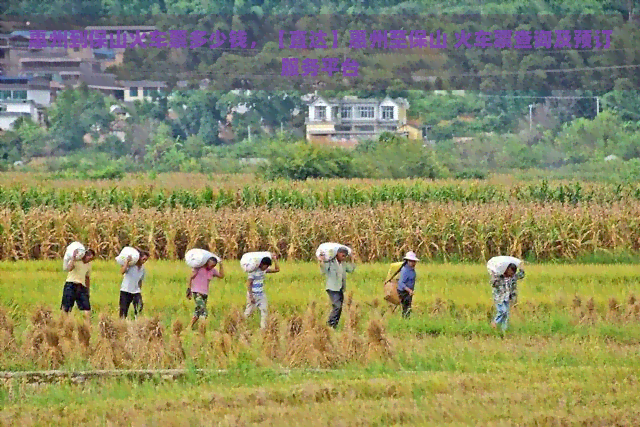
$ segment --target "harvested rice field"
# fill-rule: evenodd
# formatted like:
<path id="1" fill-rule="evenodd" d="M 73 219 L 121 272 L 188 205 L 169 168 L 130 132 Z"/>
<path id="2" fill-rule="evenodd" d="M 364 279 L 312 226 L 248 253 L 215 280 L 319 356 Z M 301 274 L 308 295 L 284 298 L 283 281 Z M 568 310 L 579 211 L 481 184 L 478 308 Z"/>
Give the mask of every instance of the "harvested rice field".
<path id="1" fill-rule="evenodd" d="M 61 316 L 59 309 L 64 279 L 60 261 L 7 261 L 0 263 L 0 370 L 4 372 L 0 389 L 0 425 L 211 426 L 287 425 L 358 426 L 420 425 L 539 426 L 639 426 L 640 320 L 640 269 L 634 264 L 527 264 L 527 276 L 519 282 L 519 303 L 512 311 L 509 330 L 503 335 L 489 327 L 494 310 L 485 264 L 419 263 L 412 318 L 405 320 L 382 299 L 382 283 L 389 265 L 381 263 L 360 264 L 347 281 L 347 297 L 337 332 L 325 325 L 330 306 L 318 267 L 312 263 L 284 261 L 280 273 L 265 278 L 270 314 L 265 332 L 259 330 L 259 313 L 244 321 L 245 279 L 237 260 L 225 262 L 225 279 L 211 281 L 208 321 L 188 329 L 194 303 L 184 297 L 189 270 L 183 262 L 153 260 L 146 264 L 147 276 L 143 288 L 144 309 L 138 319 L 124 321 L 117 319 L 120 276 L 115 261 L 96 261 L 93 266 L 91 296 L 93 312 L 89 323 L 75 309 L 68 318 Z M 182 375 L 92 377 L 89 373 L 103 370 L 114 373 L 142 369 L 174 369 Z M 12 377 L 10 373 L 50 370 L 87 374 L 70 378 Z"/>

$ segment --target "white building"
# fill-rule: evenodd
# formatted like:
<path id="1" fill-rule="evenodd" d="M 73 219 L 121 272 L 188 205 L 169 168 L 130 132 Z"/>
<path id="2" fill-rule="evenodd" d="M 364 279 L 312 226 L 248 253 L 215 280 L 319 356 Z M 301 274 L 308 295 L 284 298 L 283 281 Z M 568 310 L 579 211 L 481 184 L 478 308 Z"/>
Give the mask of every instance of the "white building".
<path id="1" fill-rule="evenodd" d="M 151 101 L 154 95 L 167 94 L 167 86 L 165 82 L 159 81 L 118 81 L 119 86 L 124 90 L 124 102 L 142 101 L 146 100 Z"/>
<path id="2" fill-rule="evenodd" d="M 51 103 L 51 93 L 48 80 L 23 77 L 0 77 L 0 104 L 6 100 L 11 101 L 22 101 L 26 100 L 35 102 L 37 106 L 48 107 Z"/>
<path id="3" fill-rule="evenodd" d="M 26 116 L 30 117 L 35 123 L 43 123 L 44 119 L 44 109 L 51 105 L 51 94 L 48 82 L 40 79 L 35 79 L 23 77 L 0 77 L 0 129 L 5 130 L 11 129 L 14 123 L 19 117 Z"/>
<path id="4" fill-rule="evenodd" d="M 22 117 L 29 117 L 36 123 L 42 121 L 42 113 L 38 108 L 35 102 L 26 100 L 4 100 L 0 105 L 0 130 L 4 131 L 11 130 L 15 121 Z"/>
<path id="5" fill-rule="evenodd" d="M 335 142 L 354 146 L 358 141 L 377 138 L 382 132 L 391 132 L 414 139 L 422 138 L 421 130 L 407 123 L 408 101 L 402 98 L 392 99 L 388 97 L 384 99 L 361 99 L 354 97 L 345 97 L 341 99 L 326 99 L 318 97 L 308 103 L 308 115 L 305 122 L 307 140 L 318 142 Z"/>

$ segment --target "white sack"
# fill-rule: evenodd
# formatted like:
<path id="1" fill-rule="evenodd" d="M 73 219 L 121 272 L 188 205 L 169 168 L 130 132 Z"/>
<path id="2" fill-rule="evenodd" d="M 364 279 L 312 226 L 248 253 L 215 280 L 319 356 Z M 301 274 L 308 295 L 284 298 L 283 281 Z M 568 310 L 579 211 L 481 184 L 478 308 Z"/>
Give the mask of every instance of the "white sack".
<path id="1" fill-rule="evenodd" d="M 220 263 L 220 258 L 216 255 L 211 252 L 201 249 L 196 248 L 188 251 L 185 255 L 185 260 L 188 266 L 192 268 L 199 268 L 204 266 L 210 258 L 215 258 Z"/>
<path id="2" fill-rule="evenodd" d="M 70 261 L 72 260 L 74 251 L 78 249 L 78 253 L 76 259 L 77 260 L 81 259 L 85 255 L 86 250 L 83 244 L 79 242 L 72 242 L 66 249 L 65 254 L 63 260 L 63 269 L 66 271 L 68 268 Z"/>
<path id="3" fill-rule="evenodd" d="M 247 273 L 250 273 L 254 271 L 258 268 L 260 263 L 263 258 L 267 257 L 273 259 L 272 253 L 268 252 L 251 252 L 249 253 L 245 253 L 242 257 L 240 261 L 241 268 Z"/>
<path id="4" fill-rule="evenodd" d="M 316 257 L 320 257 L 323 253 L 322 259 L 326 262 L 333 260 L 337 254 L 338 249 L 342 248 L 346 248 L 348 251 L 349 257 L 352 253 L 352 249 L 344 245 L 337 243 L 328 242 L 320 245 L 316 251 Z"/>
<path id="5" fill-rule="evenodd" d="M 490 275 L 495 276 L 499 276 L 503 275 L 507 268 L 511 264 L 515 264 L 518 269 L 522 263 L 522 260 L 514 257 L 508 256 L 498 256 L 490 259 L 487 264 L 487 269 Z"/>
<path id="6" fill-rule="evenodd" d="M 137 263 L 140 257 L 140 253 L 134 248 L 130 247 L 126 247 L 121 250 L 120 254 L 116 257 L 116 261 L 120 266 L 124 266 L 126 262 L 128 257 L 131 256 L 131 261 L 130 265 L 133 265 Z"/>

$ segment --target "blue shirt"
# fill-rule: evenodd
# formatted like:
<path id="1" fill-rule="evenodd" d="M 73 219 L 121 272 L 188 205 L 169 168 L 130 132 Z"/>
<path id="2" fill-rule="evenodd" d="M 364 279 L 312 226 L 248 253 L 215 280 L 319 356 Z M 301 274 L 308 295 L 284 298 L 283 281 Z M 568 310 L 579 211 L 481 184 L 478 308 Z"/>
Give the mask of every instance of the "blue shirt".
<path id="1" fill-rule="evenodd" d="M 415 269 L 406 265 L 401 269 L 400 276 L 398 283 L 398 291 L 402 291 L 407 288 L 413 290 L 414 290 L 416 275 Z"/>

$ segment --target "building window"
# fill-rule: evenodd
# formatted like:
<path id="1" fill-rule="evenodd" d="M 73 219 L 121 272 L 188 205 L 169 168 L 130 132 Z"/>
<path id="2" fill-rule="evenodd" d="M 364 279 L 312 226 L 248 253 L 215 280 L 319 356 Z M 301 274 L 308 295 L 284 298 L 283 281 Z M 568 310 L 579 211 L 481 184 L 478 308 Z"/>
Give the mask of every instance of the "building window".
<path id="1" fill-rule="evenodd" d="M 148 88 L 144 88 L 143 90 L 143 93 L 144 97 L 148 97 L 159 96 L 160 94 L 159 90 L 155 88 L 150 88 L 152 87 Z"/>
<path id="2" fill-rule="evenodd" d="M 11 98 L 12 95 L 10 90 L 1 90 L 0 93 L 0 99 L 4 100 L 8 99 L 12 99 Z"/>
<path id="3" fill-rule="evenodd" d="M 341 118 L 344 119 L 351 119 L 352 117 L 352 107 L 348 107 L 345 106 L 341 107 Z"/>
<path id="4" fill-rule="evenodd" d="M 374 117 L 374 107 L 364 106 L 359 106 L 358 109 L 358 117 L 362 119 L 373 119 Z"/>
<path id="5" fill-rule="evenodd" d="M 27 91 L 25 90 L 15 90 L 17 91 L 13 91 L 13 99 L 18 100 L 26 100 L 27 98 Z"/>
<path id="6" fill-rule="evenodd" d="M 372 132 L 374 131 L 374 127 L 372 126 L 357 126 L 355 130 L 357 131 L 364 132 Z"/>
<path id="7" fill-rule="evenodd" d="M 385 120 L 393 120 L 394 118 L 394 107 L 392 106 L 383 106 L 382 109 L 382 119 Z"/>
<path id="8" fill-rule="evenodd" d="M 137 97 L 138 95 L 138 89 L 137 87 L 133 87 L 129 89 L 130 95 L 132 97 Z"/>
<path id="9" fill-rule="evenodd" d="M 317 107 L 319 106 L 315 107 L 315 120 L 326 120 L 326 108 L 325 106 Z"/>

